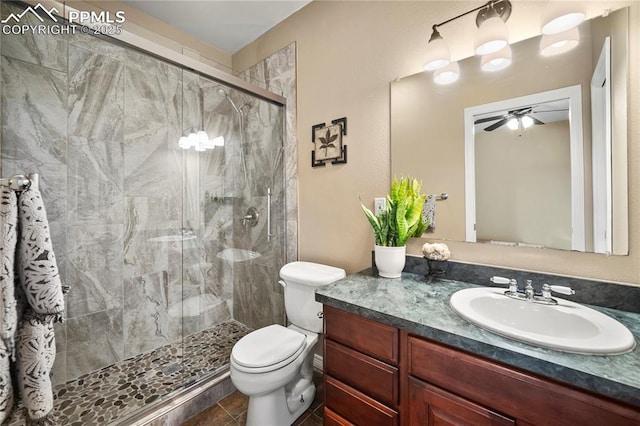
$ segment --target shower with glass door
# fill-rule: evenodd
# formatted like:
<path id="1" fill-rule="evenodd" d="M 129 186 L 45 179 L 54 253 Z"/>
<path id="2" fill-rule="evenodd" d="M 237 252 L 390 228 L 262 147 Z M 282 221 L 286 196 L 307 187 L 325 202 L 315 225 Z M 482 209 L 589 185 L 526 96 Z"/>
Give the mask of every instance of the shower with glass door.
<path id="1" fill-rule="evenodd" d="M 59 37 L 52 35 L 1 35 L 1 177 L 36 172 L 40 174 L 40 186 L 48 216 L 54 249 L 63 283 L 71 288 L 66 298 L 66 322 L 55 326 L 57 353 L 53 370 L 55 405 L 59 424 L 127 424 L 181 392 L 225 376 L 232 344 L 252 329 L 274 323 L 284 324 L 283 299 L 277 272 L 286 261 L 284 165 L 282 155 L 284 131 L 284 99 L 230 76 L 185 68 L 175 57 L 168 61 L 117 41 L 80 34 Z M 23 4 L 2 2 L 2 17 L 23 11 Z M 18 425 L 24 422 L 18 405 L 7 424 Z"/>

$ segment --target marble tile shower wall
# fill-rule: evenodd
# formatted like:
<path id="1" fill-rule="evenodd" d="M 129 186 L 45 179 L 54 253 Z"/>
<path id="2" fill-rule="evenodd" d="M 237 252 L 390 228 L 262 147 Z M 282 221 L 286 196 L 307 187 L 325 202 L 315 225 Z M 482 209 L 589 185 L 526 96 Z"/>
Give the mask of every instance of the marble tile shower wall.
<path id="1" fill-rule="evenodd" d="M 236 263 L 234 267 L 234 314 L 235 318 L 255 328 L 275 323 L 285 324 L 283 290 L 276 279 L 279 267 L 285 263 L 297 260 L 297 149 L 296 122 L 297 113 L 296 100 L 296 45 L 293 43 L 237 75 L 241 78 L 287 98 L 286 115 L 277 117 L 278 111 L 272 106 L 262 104 L 259 110 L 252 110 L 249 114 L 258 114 L 260 119 L 248 119 L 247 133 L 248 145 L 256 155 L 250 157 L 255 160 L 248 168 L 255 186 L 251 190 L 257 199 L 264 198 L 268 185 L 272 190 L 273 238 L 271 242 L 267 242 L 265 224 L 261 223 L 249 234 L 245 233 L 245 244 L 255 247 L 255 251 L 268 254 L 250 262 Z M 271 134 L 262 131 L 257 122 L 270 123 Z M 266 302 L 257 305 L 251 301 L 257 298 Z M 280 140 L 280 145 L 274 145 L 268 141 Z M 270 176 L 263 175 L 268 169 L 273 171 Z"/>
<path id="2" fill-rule="evenodd" d="M 41 172 L 41 188 L 51 226 L 52 237 L 63 280 L 73 288 L 67 298 L 67 322 L 56 326 L 57 355 L 54 370 L 54 383 L 61 383 L 116 362 L 156 348 L 234 317 L 252 327 L 283 321 L 282 292 L 277 284 L 279 267 L 285 262 L 284 203 L 282 156 L 278 149 L 282 139 L 282 108 L 228 90 L 236 104 L 250 103 L 244 110 L 245 142 L 240 145 L 240 121 L 231 104 L 215 91 L 219 84 L 138 52 L 107 41 L 83 35 L 18 36 L 1 35 L 2 143 L 2 175 L 32 171 Z M 199 153 L 178 149 L 177 140 L 185 131 L 204 125 L 210 136 L 224 135 L 227 144 L 225 149 Z M 273 182 L 274 226 L 277 236 L 269 243 L 266 238 L 266 189 Z M 241 248 L 263 254 L 247 262 L 231 262 L 219 255 L 225 248 Z M 259 225 L 248 230 L 239 220 L 250 205 L 255 205 L 262 216 Z M 248 181 L 243 186 L 244 168 L 240 152 L 244 148 Z M 13 6 L 3 3 L 3 17 Z M 248 283 L 240 289 L 233 288 L 238 283 Z"/>

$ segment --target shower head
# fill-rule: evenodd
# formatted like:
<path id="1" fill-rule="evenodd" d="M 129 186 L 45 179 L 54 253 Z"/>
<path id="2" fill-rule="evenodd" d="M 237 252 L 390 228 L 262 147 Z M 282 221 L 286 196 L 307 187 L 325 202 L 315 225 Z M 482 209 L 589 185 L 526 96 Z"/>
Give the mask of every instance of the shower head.
<path id="1" fill-rule="evenodd" d="M 239 109 L 231 98 L 226 91 L 222 88 L 218 88 L 217 91 L 218 94 L 226 98 L 230 103 L 233 108 L 238 114 L 242 114 L 241 109 L 242 107 Z"/>

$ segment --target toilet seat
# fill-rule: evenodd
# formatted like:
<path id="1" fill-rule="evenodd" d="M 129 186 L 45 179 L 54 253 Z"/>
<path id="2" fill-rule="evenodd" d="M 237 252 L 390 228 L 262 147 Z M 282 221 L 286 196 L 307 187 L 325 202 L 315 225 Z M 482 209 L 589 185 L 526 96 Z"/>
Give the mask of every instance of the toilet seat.
<path id="1" fill-rule="evenodd" d="M 231 355 L 231 360 L 235 367 L 240 371 L 251 373 L 261 373 L 275 370 L 283 367 L 295 360 L 304 349 L 306 337 L 304 334 L 276 324 L 265 327 L 252 332 L 242 338 L 234 345 Z"/>

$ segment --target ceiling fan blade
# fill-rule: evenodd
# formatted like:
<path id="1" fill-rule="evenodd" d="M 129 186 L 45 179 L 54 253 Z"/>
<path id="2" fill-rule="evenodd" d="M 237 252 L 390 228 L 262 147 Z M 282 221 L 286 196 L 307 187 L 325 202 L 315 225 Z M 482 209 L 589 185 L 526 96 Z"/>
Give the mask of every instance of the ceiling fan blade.
<path id="1" fill-rule="evenodd" d="M 493 116 L 495 117 L 490 117 L 478 119 L 479 120 L 474 121 L 474 124 L 478 124 L 486 122 L 495 120 L 502 119 L 505 117 L 503 116 Z"/>
<path id="2" fill-rule="evenodd" d="M 528 116 L 533 120 L 534 124 L 539 125 L 545 124 L 545 123 L 538 119 L 530 115 Z"/>
<path id="3" fill-rule="evenodd" d="M 507 123 L 508 119 L 509 118 L 504 118 L 499 121 L 489 126 L 484 129 L 486 131 L 492 131 L 502 126 Z"/>

